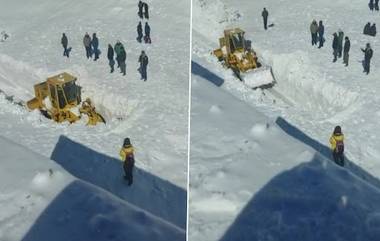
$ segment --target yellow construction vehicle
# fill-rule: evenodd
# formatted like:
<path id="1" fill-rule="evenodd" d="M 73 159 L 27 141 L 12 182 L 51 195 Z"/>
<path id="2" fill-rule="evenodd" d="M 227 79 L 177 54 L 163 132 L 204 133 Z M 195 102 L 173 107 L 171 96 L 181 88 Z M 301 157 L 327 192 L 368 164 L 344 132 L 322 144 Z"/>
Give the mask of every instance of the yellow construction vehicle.
<path id="1" fill-rule="evenodd" d="M 272 87 L 275 82 L 271 68 L 259 62 L 255 51 L 251 49 L 250 42 L 246 40 L 244 36 L 245 32 L 239 28 L 232 29 L 228 29 L 224 31 L 224 37 L 219 39 L 220 48 L 213 51 L 214 54 L 219 60 L 224 62 L 224 66 L 231 69 L 237 77 L 247 85 L 253 89 L 260 88 L 265 88 Z"/>
<path id="2" fill-rule="evenodd" d="M 35 97 L 27 102 L 27 105 L 30 110 L 39 109 L 44 116 L 59 123 L 66 121 L 72 123 L 80 119 L 83 113 L 88 116 L 88 120 L 87 125 L 95 125 L 99 122 L 105 123 L 105 119 L 100 114 L 95 111 L 95 108 L 92 104 L 91 100 L 88 97 L 83 103 L 81 100 L 81 87 L 76 84 L 77 78 L 65 72 L 48 78 L 47 80 L 34 86 Z"/>

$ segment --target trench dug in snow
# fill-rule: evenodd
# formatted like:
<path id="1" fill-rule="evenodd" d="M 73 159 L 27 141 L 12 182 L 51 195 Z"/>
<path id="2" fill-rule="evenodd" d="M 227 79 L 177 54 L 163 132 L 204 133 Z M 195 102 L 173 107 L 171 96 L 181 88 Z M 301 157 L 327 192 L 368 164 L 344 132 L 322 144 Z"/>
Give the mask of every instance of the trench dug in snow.
<path id="1" fill-rule="evenodd" d="M 6 96 L 12 96 L 15 102 L 21 101 L 25 103 L 34 97 L 34 85 L 46 80 L 46 78 L 63 72 L 67 72 L 77 77 L 77 84 L 82 87 L 82 99 L 89 97 L 93 102 L 98 112 L 102 114 L 105 118 L 107 120 L 115 118 L 122 119 L 130 113 L 138 104 L 138 102 L 130 100 L 127 101 L 126 97 L 121 93 L 117 93 L 109 91 L 105 88 L 94 83 L 94 79 L 89 74 L 83 66 L 75 65 L 68 69 L 60 70 L 53 73 L 43 68 L 36 68 L 24 62 L 16 60 L 9 56 L 0 53 L 0 90 L 5 93 Z"/>
<path id="2" fill-rule="evenodd" d="M 359 94 L 348 89 L 326 77 L 326 75 L 313 67 L 311 62 L 307 55 L 301 51 L 298 51 L 293 53 L 276 55 L 265 52 L 263 54 L 263 59 L 272 66 L 273 73 L 277 82 L 273 89 L 292 101 L 296 107 L 306 112 L 315 113 L 320 117 L 326 117 L 347 110 L 357 99 Z"/>

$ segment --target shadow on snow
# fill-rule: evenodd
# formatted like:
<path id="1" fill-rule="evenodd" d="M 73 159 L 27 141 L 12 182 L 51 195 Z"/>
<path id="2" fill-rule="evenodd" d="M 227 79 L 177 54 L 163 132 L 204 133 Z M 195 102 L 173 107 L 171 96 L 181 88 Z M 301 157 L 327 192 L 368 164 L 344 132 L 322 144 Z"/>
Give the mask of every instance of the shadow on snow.
<path id="1" fill-rule="evenodd" d="M 191 64 L 191 70 L 192 74 L 197 75 L 209 81 L 219 87 L 220 86 L 224 83 L 224 79 L 223 79 L 197 63 L 198 62 L 192 61 Z"/>
<path id="2" fill-rule="evenodd" d="M 349 241 L 380 240 L 380 181 L 358 166 L 347 160 L 347 166 L 342 168 L 334 164 L 330 158 L 331 154 L 329 148 L 314 140 L 282 118 L 278 118 L 276 122 L 286 133 L 318 151 L 310 162 L 302 163 L 292 169 L 284 171 L 273 178 L 252 197 L 220 240 L 225 241 L 249 241 L 253 240 L 268 241 L 292 241 L 296 240 L 311 241 L 336 241 L 340 240 Z"/>
<path id="3" fill-rule="evenodd" d="M 123 163 L 119 160 L 95 151 L 79 143 L 77 143 L 64 136 L 60 136 L 59 140 L 50 158 L 59 164 L 70 173 L 76 177 L 108 191 L 120 198 L 164 220 L 177 226 L 184 230 L 186 226 L 186 215 L 187 195 L 185 190 L 145 171 L 136 167 L 134 170 L 134 182 L 132 186 L 128 186 L 123 177 L 124 173 L 122 167 Z"/>
<path id="4" fill-rule="evenodd" d="M 98 187 L 78 180 L 75 180 L 61 191 L 40 215 L 31 228 L 22 239 L 22 241 L 40 241 L 44 240 L 65 241 L 82 241 L 86 240 L 97 241 L 123 241 L 127 240 L 132 241 L 150 240 L 161 241 L 173 240 L 178 241 L 184 241 L 186 236 L 184 231 L 150 214 L 100 190 Z"/>

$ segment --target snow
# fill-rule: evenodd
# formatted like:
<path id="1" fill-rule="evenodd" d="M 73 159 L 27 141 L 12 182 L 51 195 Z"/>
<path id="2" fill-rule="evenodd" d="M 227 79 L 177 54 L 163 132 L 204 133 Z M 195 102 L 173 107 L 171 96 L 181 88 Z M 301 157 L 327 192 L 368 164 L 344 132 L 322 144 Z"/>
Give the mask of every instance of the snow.
<path id="1" fill-rule="evenodd" d="M 189 240 L 377 240 L 380 236 L 377 226 L 380 170 L 378 159 L 380 154 L 377 150 L 379 145 L 377 126 L 379 98 L 377 94 L 379 87 L 377 78 L 379 69 L 376 52 L 380 47 L 380 42 L 373 38 L 362 35 L 364 24 L 369 21 L 376 22 L 379 17 L 378 12 L 369 12 L 366 2 L 357 0 L 350 2 L 320 0 L 306 3 L 300 0 L 290 1 L 253 1 L 211 0 L 195 0 L 193 4 L 192 98 L 190 167 Z M 232 71 L 225 69 L 211 53 L 218 45 L 218 39 L 223 33 L 223 29 L 238 27 L 246 32 L 246 38 L 252 41 L 252 48 L 257 52 L 259 60 L 272 68 L 276 83 L 272 90 L 252 90 L 234 77 Z M 348 162 L 345 168 L 337 167 L 331 160 L 328 140 L 335 125 L 341 125 L 346 138 L 345 147 Z M 350 63 L 346 68 L 340 60 L 332 64 L 332 34 L 341 27 L 351 40 Z M 311 46 L 309 27 L 313 19 L 324 21 L 326 42 L 322 50 Z M 370 75 L 363 75 L 361 63 L 364 57 L 361 49 L 369 41 L 374 50 Z M 269 24 L 274 23 L 266 32 L 263 28 L 261 13 L 264 6 L 269 12 Z M 210 106 L 217 106 L 224 111 L 216 116 L 209 112 Z"/>
<path id="2" fill-rule="evenodd" d="M 137 2 L 112 1 L 46 1 L 2 0 L 0 11 L 0 29 L 6 31 L 10 37 L 0 44 L 0 133 L 2 162 L 0 224 L 0 240 L 12 241 L 23 240 L 184 240 L 186 220 L 187 154 L 189 65 L 190 1 L 149 2 L 152 45 L 141 44 L 136 41 L 136 27 L 138 23 Z M 77 84 L 82 87 L 82 99 L 90 97 L 97 109 L 106 119 L 107 125 L 87 126 L 84 118 L 73 124 L 66 123 L 58 124 L 42 116 L 37 110 L 31 111 L 15 103 L 25 103 L 34 97 L 34 85 L 62 72 L 67 72 L 77 77 Z M 119 151 L 125 137 L 129 137 L 135 148 L 136 167 L 133 187 L 125 185 Z M 123 43 L 127 52 L 127 76 L 122 76 L 117 68 L 111 75 L 106 56 L 108 43 L 115 44 L 118 39 Z M 91 34 L 96 32 L 100 42 L 101 58 L 96 62 L 86 59 L 82 39 L 86 32 Z M 138 72 L 138 57 L 143 49 L 149 57 L 148 81 L 142 81 Z M 60 42 L 63 31 L 67 35 L 71 49 L 69 59 L 63 56 L 63 49 Z M 74 151 L 85 151 L 86 155 Z"/>

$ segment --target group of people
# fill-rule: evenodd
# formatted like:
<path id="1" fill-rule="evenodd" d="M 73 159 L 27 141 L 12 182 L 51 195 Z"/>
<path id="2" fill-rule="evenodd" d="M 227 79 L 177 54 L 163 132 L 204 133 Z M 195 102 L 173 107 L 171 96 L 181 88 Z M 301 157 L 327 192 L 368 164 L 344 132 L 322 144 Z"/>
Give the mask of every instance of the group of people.
<path id="1" fill-rule="evenodd" d="M 87 32 L 86 33 L 83 38 L 83 44 L 85 48 L 87 60 L 88 59 L 92 58 L 93 53 L 94 55 L 94 61 L 95 61 L 100 58 L 99 57 L 100 52 L 98 48 L 99 46 L 99 40 L 96 35 L 96 33 L 93 33 L 92 38 L 90 36 Z"/>
<path id="2" fill-rule="evenodd" d="M 370 0 L 369 4 L 368 5 L 370 10 L 372 11 L 374 10 L 379 11 L 379 0 Z"/>
<path id="3" fill-rule="evenodd" d="M 145 2 L 141 2 L 143 1 L 139 0 L 138 5 L 138 16 L 142 19 L 144 18 L 149 19 L 149 7 L 147 3 Z"/>
<path id="4" fill-rule="evenodd" d="M 363 32 L 363 34 L 372 36 L 376 36 L 377 33 L 376 24 L 374 23 L 371 25 L 369 21 L 365 26 Z"/>
<path id="5" fill-rule="evenodd" d="M 333 55 L 334 57 L 333 62 L 337 62 L 337 58 L 341 58 L 342 56 L 342 51 L 343 53 L 343 64 L 344 62 L 345 66 L 348 66 L 349 56 L 350 47 L 351 47 L 350 41 L 348 37 L 344 37 L 344 33 L 340 28 L 337 34 L 336 31 L 333 35 L 333 41 L 332 45 L 333 51 Z M 345 40 L 344 47 L 343 45 L 343 37 Z"/>
<path id="6" fill-rule="evenodd" d="M 310 26 L 311 37 L 312 41 L 312 45 L 317 45 L 319 41 L 319 45 L 318 48 L 319 48 L 323 47 L 324 41 L 325 43 L 324 34 L 324 26 L 322 21 L 319 21 L 319 26 L 316 21 L 317 20 L 313 20 Z"/>
<path id="7" fill-rule="evenodd" d="M 136 40 L 140 43 L 142 42 L 142 39 L 144 39 L 144 42 L 149 44 L 151 43 L 150 32 L 150 27 L 148 23 L 149 22 L 145 22 L 144 29 L 145 33 L 145 37 L 143 34 L 143 30 L 141 21 L 140 20 L 137 26 L 137 36 Z"/>
<path id="8" fill-rule="evenodd" d="M 120 68 L 120 71 L 125 77 L 126 73 L 126 57 L 127 57 L 125 49 L 123 45 L 119 40 L 113 48 L 111 44 L 108 44 L 108 48 L 107 57 L 109 61 L 110 73 L 114 72 L 115 59 L 116 59 L 117 67 Z M 86 33 L 83 38 L 83 44 L 85 48 L 86 56 L 89 60 L 94 54 L 94 61 L 98 60 L 100 55 L 99 44 L 99 40 L 95 32 L 94 34 L 93 32 L 92 39 L 88 33 Z M 141 79 L 145 81 L 147 80 L 147 72 L 148 58 L 145 52 L 146 51 L 142 51 L 140 56 L 138 60 L 140 64 L 139 71 L 141 75 Z M 61 43 L 64 50 L 62 55 L 68 58 L 72 47 L 68 47 L 68 38 L 65 33 L 62 34 Z"/>
<path id="9" fill-rule="evenodd" d="M 333 50 L 333 62 L 336 62 L 339 57 L 340 59 L 343 55 L 343 64 L 348 67 L 349 61 L 349 52 L 351 47 L 351 43 L 349 37 L 347 36 L 344 37 L 344 33 L 340 28 L 339 31 L 334 33 L 333 36 L 332 48 Z M 312 45 L 317 45 L 318 41 L 319 43 L 318 49 L 319 48 L 323 47 L 324 40 L 324 29 L 323 22 L 319 20 L 319 26 L 316 21 L 317 20 L 313 20 L 310 26 L 311 38 Z M 369 75 L 370 69 L 370 63 L 373 53 L 373 51 L 369 43 L 367 43 L 366 48 L 362 50 L 364 54 L 363 67 L 365 69 L 362 71 Z M 376 27 L 374 23 L 374 29 L 376 35 Z M 342 43 L 344 38 L 344 44 Z"/>

